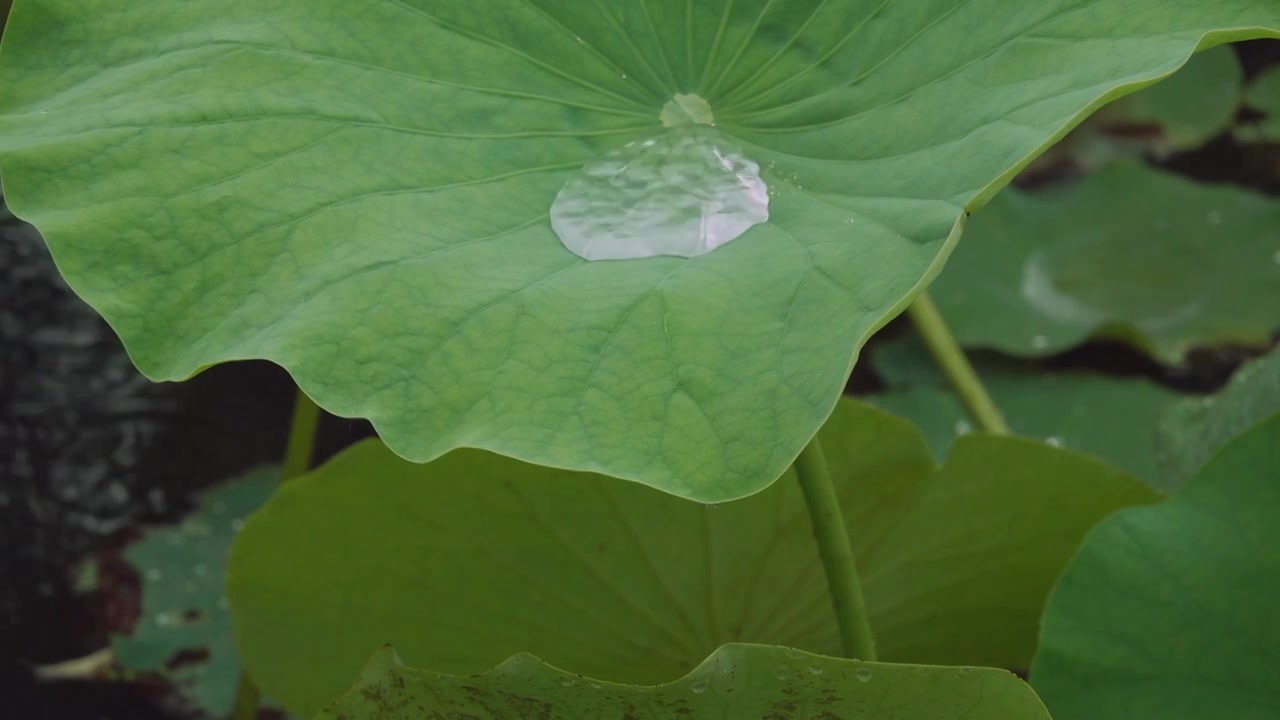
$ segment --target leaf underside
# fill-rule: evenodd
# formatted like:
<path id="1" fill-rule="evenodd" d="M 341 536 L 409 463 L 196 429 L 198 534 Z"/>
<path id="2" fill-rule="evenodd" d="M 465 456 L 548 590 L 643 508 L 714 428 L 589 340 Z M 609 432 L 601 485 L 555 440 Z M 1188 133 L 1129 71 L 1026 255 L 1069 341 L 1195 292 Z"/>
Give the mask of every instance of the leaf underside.
<path id="1" fill-rule="evenodd" d="M 287 484 L 248 523 L 233 548 L 228 584 L 238 647 L 255 682 L 297 716 L 306 717 L 344 691 L 374 648 L 392 641 L 410 664 L 453 674 L 479 673 L 521 651 L 563 668 L 613 682 L 658 683 L 680 678 L 726 641 L 765 643 L 836 655 L 841 645 L 799 486 L 790 475 L 760 494 L 714 507 L 692 503 L 631 482 L 522 464 L 487 452 L 458 451 L 426 465 L 406 463 L 372 440 L 354 447 L 304 479 Z M 970 435 L 958 443 L 946 467 L 936 468 L 920 434 L 905 421 L 856 402 L 842 402 L 821 435 L 858 561 L 881 661 L 1027 668 L 1045 596 L 1089 528 L 1117 508 L 1153 499 L 1134 478 L 1078 454 L 1021 439 Z"/>
<path id="2" fill-rule="evenodd" d="M 609 474 L 707 502 L 755 493 L 776 479 L 830 413 L 862 342 L 903 308 L 939 269 L 964 216 L 1091 109 L 1175 71 L 1195 48 L 1277 33 L 1280 8 L 1247 0 L 1193 0 L 1170 7 L 1156 0 L 794 0 L 566 2 L 547 0 L 305 0 L 149 1 L 18 0 L 0 57 L 0 163 L 11 208 L 41 230 L 69 284 L 113 325 L 141 370 L 155 380 L 179 380 L 212 363 L 263 357 L 286 367 L 306 392 L 335 414 L 370 418 L 391 449 L 422 462 L 458 447 L 478 447 L 537 463 Z M 587 159 L 661 129 L 659 114 L 675 93 L 706 97 L 720 127 L 760 163 L 772 191 L 771 220 L 702 258 L 587 263 L 563 249 L 550 229 L 546 211 L 558 190 Z"/>

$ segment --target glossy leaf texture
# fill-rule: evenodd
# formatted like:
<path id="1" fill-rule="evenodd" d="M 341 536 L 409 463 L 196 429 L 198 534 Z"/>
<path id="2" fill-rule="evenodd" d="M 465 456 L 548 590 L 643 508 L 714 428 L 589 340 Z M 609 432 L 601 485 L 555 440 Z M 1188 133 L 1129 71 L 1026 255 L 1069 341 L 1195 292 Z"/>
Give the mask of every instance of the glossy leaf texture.
<path id="1" fill-rule="evenodd" d="M 233 549 L 229 578 L 235 633 L 248 670 L 265 691 L 299 716 L 308 716 L 345 689 L 374 648 L 390 642 L 415 666 L 462 675 L 482 672 L 516 653 L 527 652 L 566 670 L 616 682 L 659 683 L 678 679 L 724 643 L 737 641 L 781 645 L 829 655 L 839 654 L 839 637 L 800 490 L 790 474 L 761 494 L 713 507 L 682 500 L 635 483 L 529 465 L 479 451 L 457 451 L 427 465 L 408 464 L 372 440 L 346 452 L 304 479 L 287 484 L 248 523 Z M 907 423 L 866 405 L 844 400 L 821 434 L 857 555 L 881 661 L 1026 668 L 1046 594 L 1089 527 L 1117 508 L 1154 498 L 1135 478 L 1086 457 L 1020 439 L 971 436 L 959 442 L 945 468 L 934 466 L 922 437 Z"/>
<path id="2" fill-rule="evenodd" d="M 1224 389 L 1214 395 L 1185 399 L 1166 409 L 1159 421 L 1157 439 L 1157 458 L 1161 473 L 1170 487 L 1181 485 L 1198 471 L 1224 443 L 1280 409 L 1280 348 L 1241 367 Z"/>
<path id="3" fill-rule="evenodd" d="M 1080 371 L 1048 371 L 1036 363 L 978 353 L 973 358 L 975 368 L 1014 432 L 1051 444 L 1093 455 L 1137 476 L 1154 489 L 1167 489 L 1173 478 L 1159 465 L 1156 427 L 1171 406 L 1183 396 L 1144 378 L 1108 376 Z M 958 438 L 975 431 L 971 418 L 919 341 L 913 335 L 877 347 L 870 360 L 890 389 L 866 398 L 868 402 L 914 422 L 924 434 L 936 458 L 945 458 Z"/>
<path id="4" fill-rule="evenodd" d="M 484 720 L 578 720 L 582 718 L 624 718 L 628 720 L 664 720 L 668 718 L 767 718 L 774 720 L 825 718 L 868 720 L 892 717 L 944 720 L 1049 720 L 1048 714 L 1032 690 L 1010 672 L 994 669 L 893 665 L 832 658 L 777 647 L 733 644 L 720 648 L 687 675 L 662 686 L 639 686 L 602 682 L 557 669 L 523 653 L 478 676 L 456 676 L 405 667 L 391 648 L 380 650 L 367 664 L 353 689 L 317 716 L 317 720 L 406 720 L 430 717 Z"/>
<path id="5" fill-rule="evenodd" d="M 1239 720 L 1266 720 L 1280 715 L 1280 626 L 1276 601 L 1280 594 L 1280 528 L 1274 513 L 1280 501 L 1280 415 L 1274 415 L 1227 444 L 1185 487 L 1158 505 L 1121 511 L 1093 531 L 1056 588 L 1045 615 L 1041 644 L 1031 679 L 1057 720 L 1196 720 L 1217 717 Z"/>
<path id="6" fill-rule="evenodd" d="M 1060 352 L 1097 336 L 1124 340 L 1168 363 L 1177 365 L 1191 348 L 1226 343 L 1267 348 L 1273 331 L 1280 326 L 1280 201 L 1232 187 L 1204 185 L 1134 163 L 1117 163 L 1074 184 L 1038 193 L 1009 189 L 972 219 L 963 243 L 931 291 L 958 338 L 968 346 L 993 348 L 1019 356 L 1039 356 Z"/>
<path id="7" fill-rule="evenodd" d="M 241 669 L 231 634 L 231 621 L 224 592 L 225 569 L 232 542 L 247 516 L 262 504 L 278 484 L 280 474 L 276 468 L 263 468 L 201 494 L 198 511 L 175 526 L 151 529 L 142 540 L 126 549 L 122 556 L 136 569 L 141 583 L 141 606 L 137 623 L 130 634 L 112 637 L 115 664 L 129 672 L 164 672 L 177 690 L 181 701 L 217 718 L 230 714 Z"/>
<path id="8" fill-rule="evenodd" d="M 1254 0 L 1191 0 L 1173 6 L 1154 0 L 919 0 L 746 0 L 573 3 L 545 0 L 229 0 L 225 2 L 30 0 L 15 7 L 0 58 L 0 164 L 12 209 L 41 229 L 70 285 L 110 321 L 143 373 L 157 380 L 179 380 L 212 363 L 262 357 L 287 367 L 304 390 L 331 413 L 370 418 L 387 444 L 403 457 L 424 462 L 457 447 L 481 447 L 529 462 L 609 474 L 710 503 L 750 495 L 776 479 L 830 413 L 863 341 L 902 309 L 938 271 L 963 221 L 1028 161 L 1095 108 L 1174 72 L 1194 50 L 1237 39 L 1278 35 L 1280 7 Z M 720 129 L 762 167 L 771 192 L 769 222 L 705 257 L 586 263 L 560 246 L 547 213 L 559 189 L 587 162 L 631 140 L 661 132 L 660 110 L 682 91 L 706 98 Z"/>

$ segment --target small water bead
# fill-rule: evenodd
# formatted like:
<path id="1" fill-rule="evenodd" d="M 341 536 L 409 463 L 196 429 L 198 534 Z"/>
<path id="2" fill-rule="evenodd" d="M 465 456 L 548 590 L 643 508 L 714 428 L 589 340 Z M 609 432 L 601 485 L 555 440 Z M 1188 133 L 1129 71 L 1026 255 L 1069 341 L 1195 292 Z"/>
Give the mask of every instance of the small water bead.
<path id="1" fill-rule="evenodd" d="M 571 687 L 576 684 L 576 680 L 569 677 L 565 677 L 560 679 L 560 684 L 565 687 Z"/>
<path id="2" fill-rule="evenodd" d="M 1052 437 L 1048 437 L 1045 442 L 1052 447 L 1059 448 L 1063 447 L 1063 440 L 1059 437 L 1054 436 Z"/>
<path id="3" fill-rule="evenodd" d="M 791 675 L 791 671 L 787 667 L 783 666 L 779 666 L 775 671 L 775 677 L 780 680 L 784 680 L 788 679 Z"/>
<path id="4" fill-rule="evenodd" d="M 1272 256 L 1272 259 L 1275 264 L 1280 265 L 1280 250 L 1276 250 Z"/>
<path id="5" fill-rule="evenodd" d="M 808 672 L 812 675 L 816 676 L 820 675 L 824 672 L 822 667 L 816 665 L 812 665 L 808 668 Z"/>
<path id="6" fill-rule="evenodd" d="M 695 681 L 690 685 L 690 690 L 696 694 L 700 694 L 706 691 L 709 686 L 709 681 L 704 679 Z"/>
<path id="7" fill-rule="evenodd" d="M 1222 222 L 1222 217 L 1220 212 L 1216 210 L 1208 212 L 1207 217 L 1207 222 L 1211 225 L 1220 225 Z"/>
<path id="8" fill-rule="evenodd" d="M 1030 343 L 1032 347 L 1037 350 L 1041 350 L 1046 349 L 1049 345 L 1049 340 L 1047 336 L 1041 335 L 1037 335 L 1031 338 Z"/>
<path id="9" fill-rule="evenodd" d="M 859 682 L 866 683 L 872 679 L 872 672 L 868 669 L 864 668 L 860 668 L 855 671 L 855 677 Z"/>
<path id="10" fill-rule="evenodd" d="M 956 435 L 964 435 L 970 433 L 972 430 L 972 426 L 967 421 L 959 420 L 954 424 L 954 430 Z"/>

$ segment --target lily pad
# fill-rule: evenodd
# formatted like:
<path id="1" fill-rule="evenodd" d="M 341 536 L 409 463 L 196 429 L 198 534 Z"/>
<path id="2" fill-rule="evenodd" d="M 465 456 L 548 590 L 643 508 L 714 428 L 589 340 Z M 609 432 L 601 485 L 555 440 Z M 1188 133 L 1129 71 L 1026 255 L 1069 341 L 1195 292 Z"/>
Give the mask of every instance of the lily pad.
<path id="1" fill-rule="evenodd" d="M 1153 488 L 1167 489 L 1171 477 L 1157 466 L 1156 427 L 1170 405 L 1183 396 L 1143 378 L 1105 376 L 1086 372 L 1050 372 L 1031 362 L 1014 362 L 978 354 L 973 365 L 1014 432 L 1055 445 L 1094 455 L 1139 477 Z M 965 408 L 933 365 L 924 347 L 914 336 L 878 347 L 871 363 L 891 387 L 887 391 L 865 398 L 868 402 L 914 422 L 924 434 L 935 456 L 944 459 L 957 439 L 975 430 Z"/>
<path id="2" fill-rule="evenodd" d="M 1280 142 L 1280 68 L 1271 68 L 1250 82 L 1245 102 L 1252 108 L 1264 113 L 1267 117 L 1251 126 L 1258 138 L 1274 142 Z"/>
<path id="3" fill-rule="evenodd" d="M 236 636 L 250 673 L 263 689 L 299 716 L 308 716 L 346 689 L 374 648 L 392 642 L 414 666 L 461 675 L 483 672 L 515 653 L 530 652 L 560 668 L 615 682 L 661 684 L 682 677 L 722 644 L 738 641 L 787 646 L 829 655 L 839 655 L 839 637 L 801 494 L 791 474 L 759 495 L 717 506 L 701 505 L 617 479 L 528 465 L 480 451 L 457 451 L 424 466 L 406 462 L 371 440 L 278 492 L 249 522 L 233 550 L 229 580 Z M 946 467 L 936 468 L 919 433 L 906 422 L 859 403 L 844 401 L 820 433 L 852 535 L 881 661 L 1027 667 L 1046 593 L 1088 529 L 1116 508 L 1154 498 L 1134 478 L 1089 458 L 1021 439 L 971 436 L 958 443 Z"/>
<path id="4" fill-rule="evenodd" d="M 1267 348 L 1280 319 L 1280 201 L 1240 189 L 1202 185 L 1134 163 L 1117 163 L 1069 187 L 1038 193 L 1009 189 L 972 220 L 965 239 L 931 292 L 959 339 L 967 346 L 995 348 L 1019 356 L 1043 356 L 1067 349 L 1096 336 L 1127 341 L 1167 363 L 1179 363 L 1191 348 L 1226 343 Z"/>
<path id="5" fill-rule="evenodd" d="M 140 573 L 142 605 L 139 620 L 132 633 L 111 638 L 116 662 L 127 671 L 164 671 L 189 703 L 215 717 L 226 717 L 232 709 L 240 667 L 231 633 L 231 621 L 224 593 L 225 567 L 232 542 L 245 519 L 269 497 L 280 479 L 276 468 L 263 468 L 203 493 L 196 513 L 175 526 L 153 529 L 143 540 L 127 548 L 122 556 Z M 184 653 L 198 653 L 200 660 L 183 662 L 168 670 L 169 663 Z"/>
<path id="6" fill-rule="evenodd" d="M 1031 678 L 1057 720 L 1199 720 L 1203 718 L 1266 720 L 1280 716 L 1280 666 L 1277 600 L 1280 596 L 1280 528 L 1274 513 L 1280 502 L 1280 415 L 1275 415 L 1227 444 L 1185 487 L 1158 505 L 1121 511 L 1095 528 L 1057 586 L 1046 611 L 1040 649 Z"/>
<path id="7" fill-rule="evenodd" d="M 862 342 L 903 308 L 940 268 L 966 215 L 1093 109 L 1173 73 L 1193 51 L 1236 39 L 1280 35 L 1280 7 L 1249 0 L 1051 0 L 925 1 L 845 0 L 577 3 L 542 0 L 230 0 L 226 2 L 19 0 L 12 15 L 0 62 L 0 167 L 13 211 L 40 228 L 69 284 L 110 321 L 143 373 L 156 380 L 180 380 L 211 364 L 250 357 L 277 361 L 325 408 L 339 415 L 369 417 L 391 449 L 413 461 L 428 461 L 456 447 L 479 447 L 536 463 L 609 474 L 710 503 L 749 495 L 775 481 L 832 410 Z M 663 109 L 702 107 L 688 95 L 701 97 L 720 131 L 757 164 L 770 191 L 768 222 L 703 257 L 588 262 L 563 247 L 551 228 L 548 208 L 584 164 L 632 141 L 663 132 Z"/>
<path id="8" fill-rule="evenodd" d="M 775 647 L 731 643 L 719 649 L 683 678 L 658 686 L 635 686 L 598 681 L 553 668 L 528 654 L 516 655 L 483 675 L 461 677 L 405 667 L 390 647 L 380 651 L 368 662 L 354 688 L 319 715 L 316 720 L 416 720 L 425 716 L 482 720 L 578 720 L 582 718 L 624 718 L 628 720 L 664 720 L 668 718 L 768 718 L 772 720 L 815 718 L 870 720 L 888 717 L 927 718 L 934 720 L 1049 720 L 1049 715 L 1031 689 L 1009 672 L 986 668 L 954 668 L 867 663 L 826 657 Z"/>
<path id="9" fill-rule="evenodd" d="M 1280 409 L 1280 348 L 1264 357 L 1253 361 L 1238 370 L 1227 387 L 1215 395 L 1199 398 L 1187 398 L 1169 407 L 1160 418 L 1157 437 L 1157 457 L 1162 475 L 1173 488 L 1182 484 L 1196 473 L 1224 443 Z"/>

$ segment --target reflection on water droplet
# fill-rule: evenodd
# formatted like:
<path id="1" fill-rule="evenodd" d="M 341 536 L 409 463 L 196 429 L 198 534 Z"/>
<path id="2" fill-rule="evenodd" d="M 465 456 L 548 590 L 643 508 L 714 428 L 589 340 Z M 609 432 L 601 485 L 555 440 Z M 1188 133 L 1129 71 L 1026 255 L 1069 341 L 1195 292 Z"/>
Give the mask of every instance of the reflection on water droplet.
<path id="1" fill-rule="evenodd" d="M 865 683 L 870 681 L 872 677 L 872 672 L 865 668 L 860 668 L 855 672 L 855 676 L 859 682 Z"/>
<path id="2" fill-rule="evenodd" d="M 823 668 L 817 665 L 813 665 L 808 668 L 809 673 L 816 676 L 823 674 Z"/>
<path id="3" fill-rule="evenodd" d="M 565 687 L 571 687 L 576 684 L 576 680 L 569 677 L 565 677 L 560 680 L 560 684 Z"/>
<path id="4" fill-rule="evenodd" d="M 1045 442 L 1049 445 L 1053 447 L 1063 447 L 1063 442 L 1062 438 L 1054 436 L 1055 437 L 1048 437 Z"/>
<path id="5" fill-rule="evenodd" d="M 146 578 L 151 581 L 160 581 L 163 577 L 163 573 L 160 569 L 156 568 L 151 568 L 146 571 Z"/>
<path id="6" fill-rule="evenodd" d="M 700 694 L 706 691 L 709 686 L 709 682 L 706 680 L 696 680 L 690 686 L 690 690 L 696 694 Z"/>
<path id="7" fill-rule="evenodd" d="M 1206 219 L 1209 225 L 1220 225 L 1222 222 L 1222 218 L 1221 213 L 1215 210 L 1209 212 Z"/>
<path id="8" fill-rule="evenodd" d="M 1033 349 L 1042 350 L 1049 346 L 1049 340 L 1046 336 L 1040 335 L 1036 335 L 1031 338 L 1030 343 Z"/>
<path id="9" fill-rule="evenodd" d="M 1278 250 L 1272 255 L 1272 259 L 1275 264 L 1280 265 L 1280 250 Z"/>
<path id="10" fill-rule="evenodd" d="M 791 674 L 787 667 L 783 666 L 779 666 L 775 671 L 775 677 L 780 680 L 784 680 L 790 677 Z"/>
<path id="11" fill-rule="evenodd" d="M 706 125 L 690 124 L 670 128 L 663 135 L 614 151 L 585 165 L 581 172 L 562 189 L 550 209 L 551 226 L 567 248 L 587 260 L 612 260 L 666 256 L 695 257 L 709 252 L 743 235 L 747 230 L 768 220 L 769 190 L 760 176 L 759 166 L 715 128 Z"/>
<path id="12" fill-rule="evenodd" d="M 193 569 L 194 574 L 199 577 L 205 577 L 208 573 L 208 567 L 203 564 L 197 564 Z"/>
<path id="13" fill-rule="evenodd" d="M 967 422 L 963 420 L 959 420 L 955 423 L 954 428 L 955 434 L 960 435 L 968 434 L 972 429 L 971 425 Z"/>

